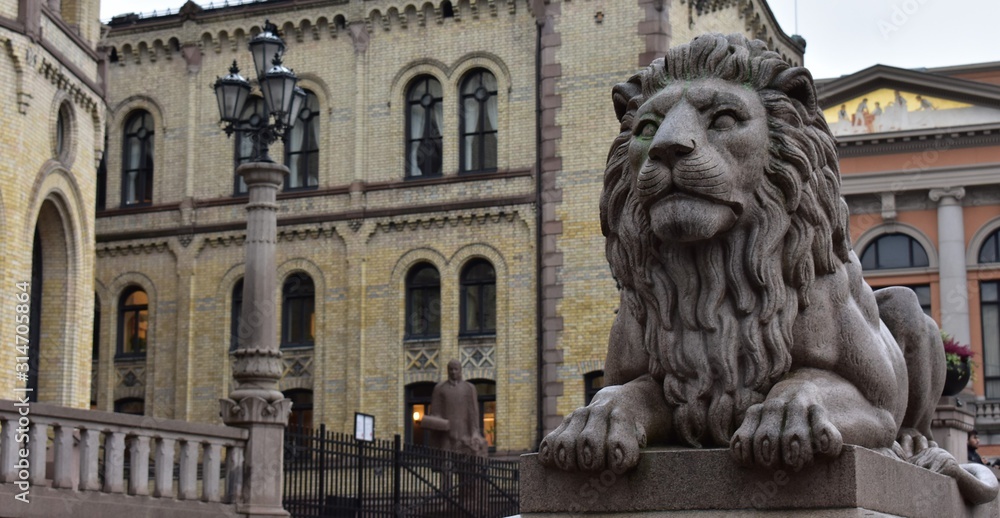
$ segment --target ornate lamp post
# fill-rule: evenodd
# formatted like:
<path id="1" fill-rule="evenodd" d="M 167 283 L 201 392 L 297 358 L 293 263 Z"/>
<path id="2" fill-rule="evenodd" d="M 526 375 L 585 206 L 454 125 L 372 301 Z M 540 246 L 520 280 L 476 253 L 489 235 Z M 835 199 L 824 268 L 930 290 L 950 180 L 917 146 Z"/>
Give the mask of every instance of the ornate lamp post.
<path id="1" fill-rule="evenodd" d="M 280 350 L 276 341 L 274 293 L 276 286 L 275 246 L 276 240 L 277 191 L 289 170 L 268 157 L 268 146 L 284 136 L 294 123 L 305 95 L 296 85 L 297 76 L 280 63 L 286 45 L 278 35 L 276 26 L 265 21 L 264 30 L 249 42 L 265 107 L 264 124 L 254 127 L 240 122 L 239 118 L 251 91 L 250 83 L 240 75 L 235 60 L 227 75 L 213 84 L 226 134 L 243 131 L 253 140 L 253 160 L 236 168 L 248 187 L 246 252 L 243 300 L 239 332 L 240 338 L 232 368 L 236 386 L 227 399 L 220 399 L 223 420 L 226 424 L 247 428 L 249 433 L 240 511 L 251 517 L 288 516 L 282 507 L 283 437 L 292 404 L 277 388 L 283 369 Z"/>

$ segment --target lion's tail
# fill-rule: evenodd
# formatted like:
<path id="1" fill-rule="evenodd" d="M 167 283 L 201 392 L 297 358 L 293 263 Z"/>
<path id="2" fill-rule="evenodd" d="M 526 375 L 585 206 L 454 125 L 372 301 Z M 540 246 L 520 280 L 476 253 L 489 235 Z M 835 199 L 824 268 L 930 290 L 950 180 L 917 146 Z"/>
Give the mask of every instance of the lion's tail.
<path id="1" fill-rule="evenodd" d="M 974 464 L 970 463 L 960 465 L 960 469 L 956 470 L 952 473 L 946 473 L 955 479 L 961 494 L 966 502 L 973 505 L 978 505 L 993 501 L 997 497 L 1000 486 L 996 477 L 990 468 L 981 464 Z"/>

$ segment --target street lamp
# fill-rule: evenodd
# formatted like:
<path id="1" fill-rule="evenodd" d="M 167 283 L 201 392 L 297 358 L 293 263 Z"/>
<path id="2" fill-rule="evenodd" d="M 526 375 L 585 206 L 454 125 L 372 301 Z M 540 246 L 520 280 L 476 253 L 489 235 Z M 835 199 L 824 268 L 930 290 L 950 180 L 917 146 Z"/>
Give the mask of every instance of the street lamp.
<path id="1" fill-rule="evenodd" d="M 307 94 L 297 86 L 298 77 L 281 63 L 286 46 L 284 42 L 277 34 L 277 26 L 265 20 L 264 30 L 251 39 L 249 43 L 260 91 L 264 101 L 264 124 L 255 127 L 240 121 L 240 116 L 251 89 L 250 83 L 239 74 L 239 69 L 235 60 L 229 70 L 229 74 L 216 80 L 213 86 L 220 111 L 220 118 L 227 136 L 236 131 L 244 132 L 252 140 L 254 153 L 251 162 L 273 162 L 268 153 L 268 147 L 286 134 L 295 123 L 297 114 Z"/>
<path id="2" fill-rule="evenodd" d="M 240 165 L 236 171 L 244 180 L 248 188 L 245 272 L 238 347 L 233 353 L 232 372 L 236 385 L 228 397 L 220 400 L 222 418 L 226 424 L 246 428 L 249 432 L 245 456 L 241 509 L 253 516 L 289 516 L 282 508 L 282 478 L 284 430 L 291 410 L 291 401 L 277 389 L 284 367 L 276 338 L 276 314 L 274 300 L 276 281 L 276 194 L 289 170 L 283 165 L 275 163 L 268 155 L 268 146 L 286 134 L 295 122 L 305 94 L 296 84 L 298 79 L 293 72 L 280 63 L 286 45 L 277 34 L 277 27 L 265 20 L 264 30 L 249 42 L 260 89 L 264 99 L 264 123 L 256 126 L 239 121 L 240 116 L 251 91 L 250 83 L 240 75 L 235 59 L 227 76 L 217 79 L 213 86 L 220 111 L 220 120 L 228 137 L 238 130 L 252 139 L 254 151 L 251 161 Z"/>

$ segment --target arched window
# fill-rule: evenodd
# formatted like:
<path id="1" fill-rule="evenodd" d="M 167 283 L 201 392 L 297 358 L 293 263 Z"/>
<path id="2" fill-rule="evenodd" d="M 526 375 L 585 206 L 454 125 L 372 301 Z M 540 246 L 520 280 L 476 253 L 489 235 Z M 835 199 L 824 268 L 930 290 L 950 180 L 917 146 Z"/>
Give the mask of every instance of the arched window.
<path id="1" fill-rule="evenodd" d="M 440 278 L 438 270 L 433 265 L 422 263 L 413 267 L 408 274 L 406 284 L 406 316 L 405 333 L 407 339 L 421 339 L 438 338 L 440 334 L 440 318 L 441 314 L 440 295 Z"/>
<path id="2" fill-rule="evenodd" d="M 913 238 L 903 233 L 891 233 L 880 236 L 874 241 L 867 245 L 861 256 L 861 263 L 864 270 L 873 270 L 920 267 L 929 267 L 928 256 L 924 248 Z"/>
<path id="3" fill-rule="evenodd" d="M 475 172 L 494 171 L 497 166 L 497 122 L 498 118 L 497 83 L 495 76 L 486 70 L 478 69 L 465 76 L 461 87 L 460 132 L 461 140 L 460 159 L 462 172 Z"/>
<path id="4" fill-rule="evenodd" d="M 149 324 L 148 305 L 148 298 L 146 292 L 137 287 L 130 287 L 122 295 L 119 302 L 119 315 L 117 353 L 116 358 L 132 358 L 145 356 L 148 345 L 147 341 Z"/>
<path id="5" fill-rule="evenodd" d="M 481 431 L 491 451 L 495 450 L 496 446 L 497 422 L 496 395 L 496 382 L 489 380 L 478 380 L 469 380 L 475 386 L 477 393 L 478 405 L 481 422 Z"/>
<path id="6" fill-rule="evenodd" d="M 282 325 L 282 336 L 281 347 L 310 347 L 314 346 L 315 320 L 315 293 L 314 284 L 310 276 L 304 273 L 297 273 L 288 277 L 283 286 Z"/>
<path id="7" fill-rule="evenodd" d="M 106 209 L 107 188 L 107 162 L 108 136 L 110 132 L 106 128 L 104 139 L 104 151 L 98 164 L 96 180 L 96 200 L 95 198 L 96 211 L 101 211 Z"/>
<path id="8" fill-rule="evenodd" d="M 122 205 L 127 206 L 147 205 L 152 203 L 153 179 L 154 162 L 153 158 L 154 140 L 154 125 L 152 116 L 144 110 L 137 110 L 129 116 L 125 124 L 123 148 Z"/>
<path id="9" fill-rule="evenodd" d="M 316 95 L 307 90 L 307 96 L 297 116 L 297 120 L 288 135 L 287 143 L 285 147 L 285 164 L 291 170 L 284 190 L 297 190 L 314 188 L 318 187 L 319 157 L 319 105 Z"/>
<path id="10" fill-rule="evenodd" d="M 484 260 L 473 260 L 463 269 L 460 280 L 460 334 L 468 335 L 496 334 L 496 277 L 494 268 L 490 263 Z"/>
<path id="11" fill-rule="evenodd" d="M 1000 229 L 990 234 L 981 247 L 979 252 L 978 261 L 980 263 L 995 263 L 1000 262 Z"/>
<path id="12" fill-rule="evenodd" d="M 291 389 L 283 392 L 284 396 L 292 401 L 292 409 L 289 417 L 288 426 L 300 429 L 311 429 L 313 426 L 313 391 L 306 389 Z"/>
<path id="13" fill-rule="evenodd" d="M 231 307 L 231 331 L 230 350 L 233 351 L 239 347 L 240 339 L 240 332 L 241 316 L 243 297 L 244 280 L 241 278 L 234 286 L 231 298 L 232 302 Z"/>
<path id="14" fill-rule="evenodd" d="M 257 149 L 251 135 L 253 131 L 267 124 L 265 113 L 264 100 L 260 97 L 252 96 L 247 101 L 237 126 L 244 129 L 236 131 L 234 142 L 234 170 L 241 164 L 251 161 L 257 154 Z M 247 186 L 242 177 L 234 173 L 234 196 L 247 194 Z"/>
<path id="15" fill-rule="evenodd" d="M 601 388 L 605 387 L 604 373 L 603 370 L 589 372 L 584 375 L 585 405 L 589 405 L 596 394 Z"/>
<path id="16" fill-rule="evenodd" d="M 429 434 L 425 434 L 421 425 L 423 418 L 430 410 L 433 390 L 435 386 L 435 382 L 418 382 L 407 385 L 404 392 L 405 396 L 404 416 L 405 442 L 423 446 L 429 446 Z"/>
<path id="17" fill-rule="evenodd" d="M 441 84 L 434 77 L 424 75 L 416 78 L 410 86 L 407 97 L 406 132 L 407 143 L 406 158 L 406 174 L 408 178 L 436 177 L 442 175 L 442 146 L 441 125 L 443 117 L 443 96 Z"/>
<path id="18" fill-rule="evenodd" d="M 99 359 L 99 345 L 100 329 L 101 311 L 100 300 L 97 294 L 95 292 L 92 338 L 92 360 L 95 365 Z"/>
<path id="19" fill-rule="evenodd" d="M 123 398 L 115 401 L 114 406 L 114 412 L 119 413 L 142 416 L 144 413 L 144 400 L 141 398 Z"/>
<path id="20" fill-rule="evenodd" d="M 985 397 L 990 398 L 1000 398 L 1000 281 L 982 281 L 980 285 L 980 306 L 982 327 L 983 353 L 982 361 L 984 373 Z M 980 248 L 977 261 L 982 264 L 996 263 L 1000 262 L 1000 230 L 996 230 L 988 237 Z"/>

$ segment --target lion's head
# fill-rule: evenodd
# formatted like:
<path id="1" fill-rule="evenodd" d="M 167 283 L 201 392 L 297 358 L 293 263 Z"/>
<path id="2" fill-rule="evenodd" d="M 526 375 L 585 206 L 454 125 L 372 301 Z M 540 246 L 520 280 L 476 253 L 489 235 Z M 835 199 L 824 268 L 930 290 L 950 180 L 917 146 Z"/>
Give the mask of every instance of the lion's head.
<path id="1" fill-rule="evenodd" d="M 791 332 L 798 312 L 810 304 L 808 294 L 815 278 L 839 269 L 850 253 L 847 206 L 841 197 L 835 142 L 817 106 L 812 78 L 805 68 L 791 66 L 759 41 L 749 41 L 742 35 L 709 34 L 669 50 L 668 54 L 614 89 L 613 96 L 621 131 L 610 150 L 601 202 L 601 220 L 609 263 L 621 290 L 621 305 L 610 342 L 641 341 L 650 358 L 649 372 L 663 383 L 665 397 L 674 409 L 673 422 L 679 440 L 694 445 L 707 444 L 726 445 L 748 406 L 763 400 L 767 390 L 791 368 Z"/>

